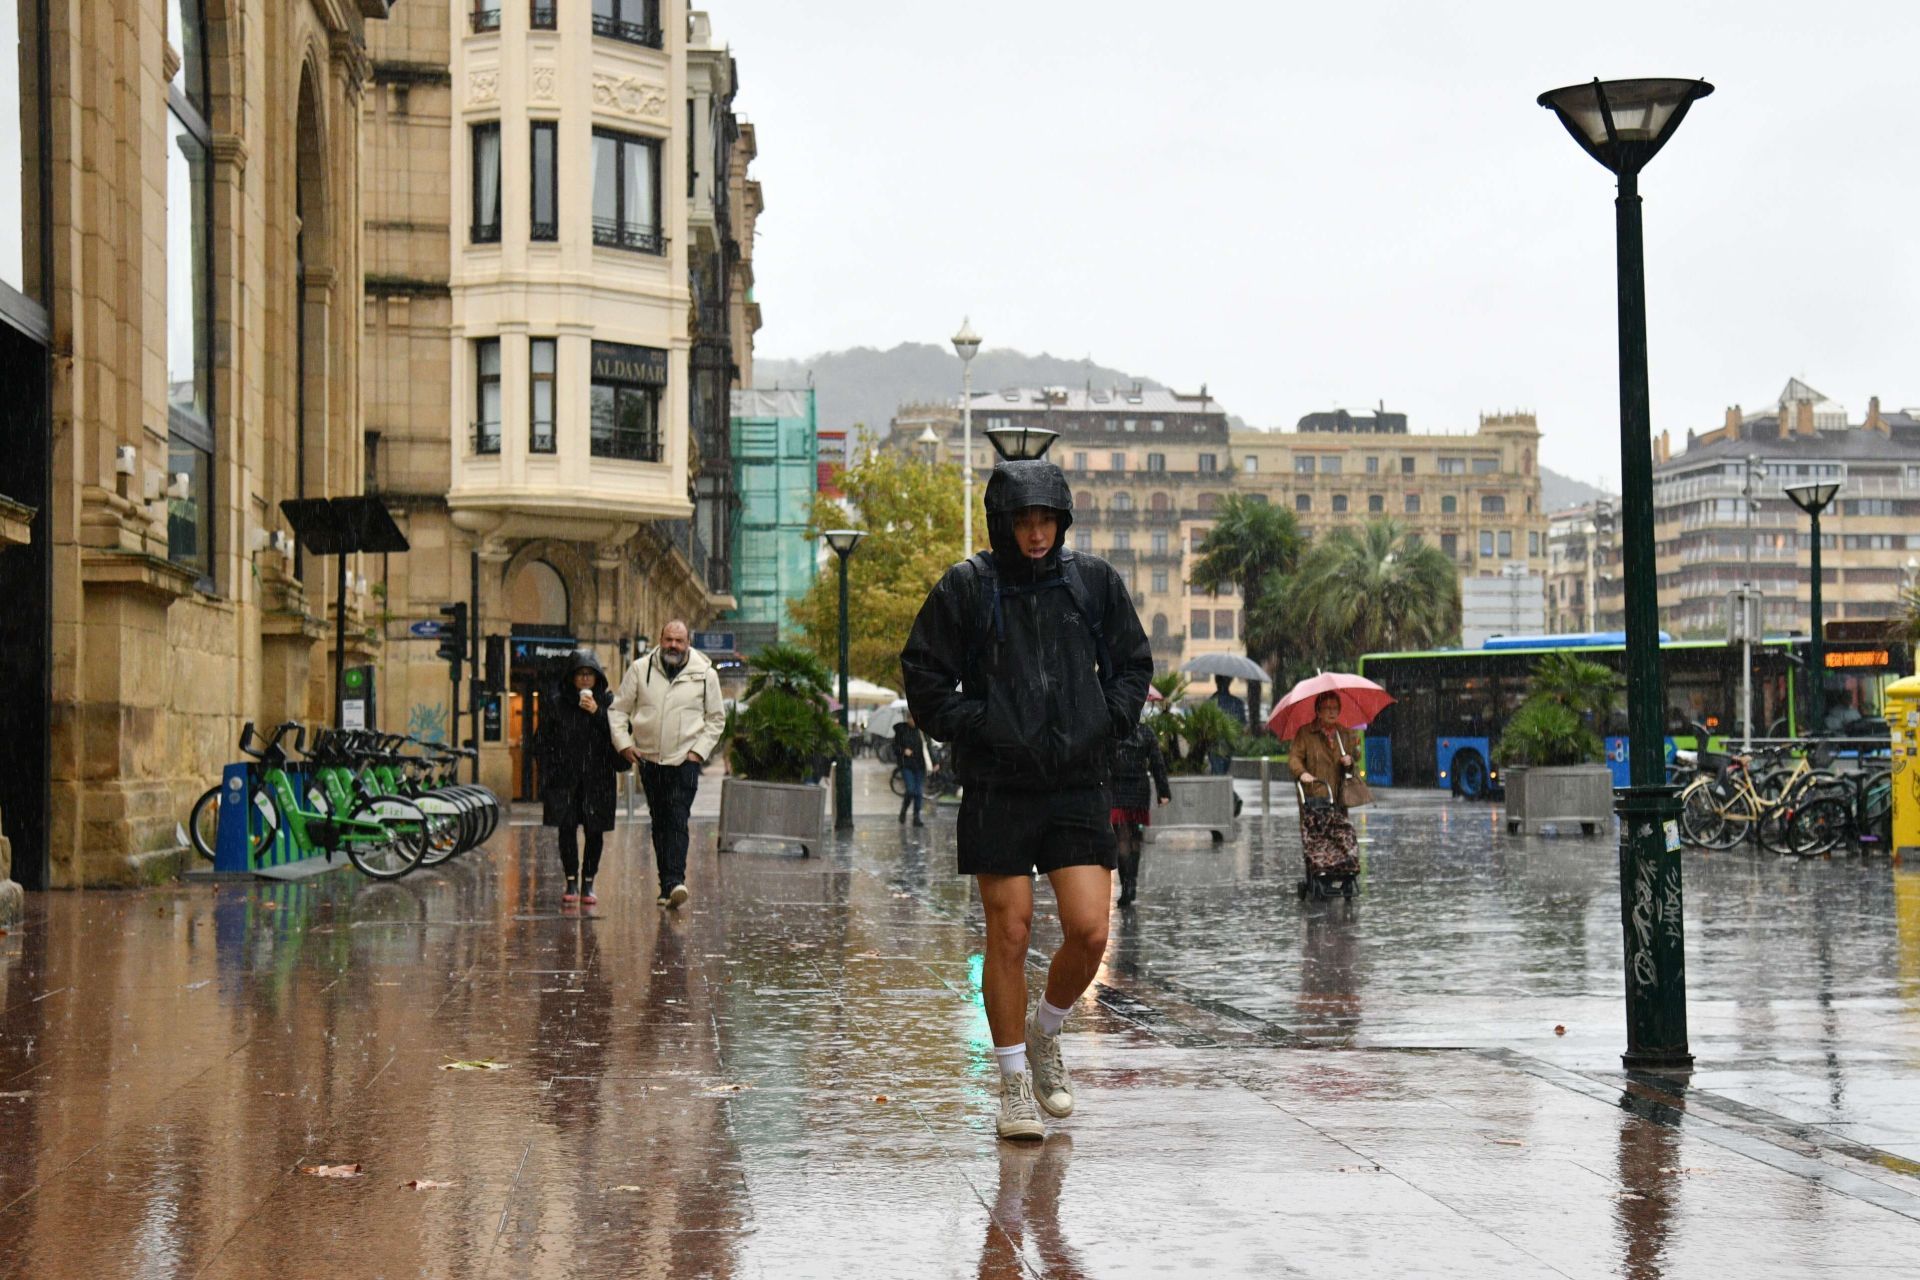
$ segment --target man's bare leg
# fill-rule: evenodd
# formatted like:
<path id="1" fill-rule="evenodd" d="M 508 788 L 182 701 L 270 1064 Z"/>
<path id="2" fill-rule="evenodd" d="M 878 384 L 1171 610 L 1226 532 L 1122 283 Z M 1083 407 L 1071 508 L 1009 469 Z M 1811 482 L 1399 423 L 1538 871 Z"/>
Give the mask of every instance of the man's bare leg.
<path id="1" fill-rule="evenodd" d="M 1112 873 L 1098 864 L 1065 867 L 1048 875 L 1057 901 L 1063 939 L 1050 964 L 1045 992 L 1047 1002 L 1058 1009 L 1070 1008 L 1090 985 L 1106 952 L 1111 905 Z"/>
<path id="2" fill-rule="evenodd" d="M 1045 993 L 1026 1030 L 1027 1057 L 1033 1073 L 1035 1099 L 1041 1109 L 1056 1117 L 1070 1116 L 1074 1108 L 1071 1079 L 1063 1063 L 1059 1045 L 1059 1033 L 1067 1013 L 1090 984 L 1105 953 L 1110 906 L 1111 872 L 1098 865 L 1066 867 L 1051 873 L 1064 938 L 1051 960 Z"/>
<path id="3" fill-rule="evenodd" d="M 994 1045 L 1003 1047 L 1024 1044 L 1027 995 L 1025 967 L 1029 949 L 1034 892 L 1030 876 L 979 875 L 978 880 L 986 921 L 987 936 L 983 978 L 983 998 Z"/>

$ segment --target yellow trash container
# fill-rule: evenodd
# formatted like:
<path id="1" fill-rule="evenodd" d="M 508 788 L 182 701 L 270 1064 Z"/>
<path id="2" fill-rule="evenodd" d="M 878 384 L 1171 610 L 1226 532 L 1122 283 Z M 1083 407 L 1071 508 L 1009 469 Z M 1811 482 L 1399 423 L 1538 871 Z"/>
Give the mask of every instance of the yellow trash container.
<path id="1" fill-rule="evenodd" d="M 1884 695 L 1885 713 L 1892 733 L 1893 844 L 1895 857 L 1920 859 L 1920 677 L 1909 677 L 1887 685 Z"/>

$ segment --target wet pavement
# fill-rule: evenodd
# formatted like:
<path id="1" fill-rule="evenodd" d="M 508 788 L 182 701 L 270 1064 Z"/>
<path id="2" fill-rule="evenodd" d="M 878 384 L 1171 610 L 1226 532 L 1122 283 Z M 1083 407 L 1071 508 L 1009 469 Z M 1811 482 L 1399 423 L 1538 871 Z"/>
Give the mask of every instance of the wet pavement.
<path id="1" fill-rule="evenodd" d="M 813 860 L 771 849 L 714 855 L 710 826 L 696 822 L 689 908 L 658 910 L 641 827 L 615 833 L 592 912 L 562 911 L 551 834 L 529 825 L 502 830 L 490 852 L 389 885 L 344 872 L 301 882 L 37 895 L 0 947 L 0 1276 L 865 1276 L 1910 1274 L 1920 1250 L 1920 871 L 1874 862 L 1686 856 L 1693 1076 L 1684 1082 L 1623 1076 L 1619 903 L 1612 840 L 1507 836 L 1495 808 L 1398 795 L 1360 816 L 1367 866 L 1358 901 L 1304 907 L 1293 895 L 1300 848 L 1290 813 L 1267 825 L 1253 805 L 1229 845 L 1177 834 L 1148 849 L 1141 906 L 1115 918 L 1107 966 L 1066 1029 L 1080 1108 L 1039 1147 L 992 1137 L 993 1069 L 977 994 L 982 930 L 972 885 L 953 874 L 950 815 L 920 833 L 868 812 L 851 842 Z M 322 1177 L 303 1170 L 357 1165 L 357 1177 Z"/>

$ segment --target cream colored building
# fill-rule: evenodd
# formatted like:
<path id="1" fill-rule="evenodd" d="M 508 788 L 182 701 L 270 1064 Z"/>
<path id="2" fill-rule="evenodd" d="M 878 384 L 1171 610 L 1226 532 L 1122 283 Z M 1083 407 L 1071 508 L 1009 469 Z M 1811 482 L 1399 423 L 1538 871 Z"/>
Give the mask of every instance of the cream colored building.
<path id="1" fill-rule="evenodd" d="M 1542 575 L 1548 567 L 1546 514 L 1541 510 L 1538 453 L 1540 431 L 1532 413 L 1483 414 L 1472 433 L 1412 433 L 1405 414 L 1332 412 L 1307 414 L 1292 431 L 1235 430 L 1231 441 L 1238 488 L 1292 509 L 1302 529 L 1317 536 L 1337 527 L 1390 516 L 1455 560 L 1463 576 L 1498 576 L 1510 563 Z"/>
<path id="2" fill-rule="evenodd" d="M 1548 631 L 1555 634 L 1624 630 L 1624 589 L 1618 570 L 1620 551 L 1617 537 L 1618 499 L 1605 499 L 1549 514 L 1546 582 Z"/>
<path id="3" fill-rule="evenodd" d="M 529 747 L 548 657 L 575 644 L 592 646 L 612 673 L 674 616 L 699 627 L 728 607 L 725 549 L 708 538 L 730 500 L 725 398 L 737 379 L 734 335 L 751 337 L 750 264 L 727 212 L 736 197 L 757 215 L 758 187 L 724 167 L 751 157 L 734 145 L 731 58 L 681 0 L 474 6 L 461 0 L 409 0 L 372 48 L 376 87 L 368 102 L 366 377 L 369 485 L 393 506 L 414 550 L 387 563 L 380 696 L 386 728 L 451 737 L 459 715 L 433 642 L 406 639 L 409 622 L 436 618 L 443 603 L 477 600 L 477 632 L 497 639 L 498 737 L 460 722 L 459 738 L 480 737 L 483 778 L 504 795 L 537 795 Z"/>

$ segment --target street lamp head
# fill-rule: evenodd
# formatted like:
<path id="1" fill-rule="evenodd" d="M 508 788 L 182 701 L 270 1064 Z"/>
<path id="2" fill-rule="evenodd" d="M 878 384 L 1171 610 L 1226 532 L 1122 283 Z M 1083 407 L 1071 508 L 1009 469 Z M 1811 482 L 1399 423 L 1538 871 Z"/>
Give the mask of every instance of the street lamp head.
<path id="1" fill-rule="evenodd" d="M 1595 81 L 1544 92 L 1537 100 L 1540 105 L 1554 111 L 1568 131 L 1587 153 L 1617 175 L 1637 174 L 1665 144 L 1678 127 L 1693 102 L 1712 93 L 1714 87 L 1704 80 L 1650 79 Z"/>
<path id="2" fill-rule="evenodd" d="M 918 444 L 937 447 L 941 439 L 929 423 L 915 440 Z"/>
<path id="3" fill-rule="evenodd" d="M 1840 489 L 1840 484 L 1833 482 L 1821 482 L 1786 487 L 1784 492 L 1805 514 L 1816 517 L 1822 513 Z"/>
<path id="4" fill-rule="evenodd" d="M 833 551 L 844 559 L 852 554 L 861 540 L 866 536 L 865 531 L 846 529 L 823 530 L 823 536 Z"/>
<path id="5" fill-rule="evenodd" d="M 982 341 L 981 337 L 972 331 L 969 319 L 963 319 L 963 324 L 959 332 L 952 337 L 951 341 L 956 353 L 963 362 L 970 362 L 977 353 Z"/>
<path id="6" fill-rule="evenodd" d="M 1000 458 L 1007 461 L 1042 459 L 1058 437 L 1058 433 L 1048 429 L 1022 426 L 990 428 L 986 434 Z"/>

